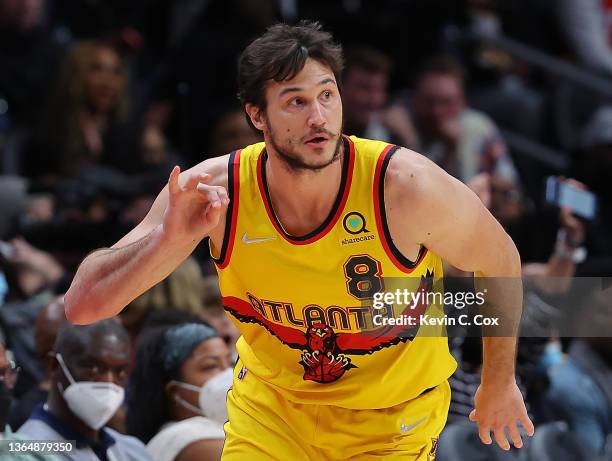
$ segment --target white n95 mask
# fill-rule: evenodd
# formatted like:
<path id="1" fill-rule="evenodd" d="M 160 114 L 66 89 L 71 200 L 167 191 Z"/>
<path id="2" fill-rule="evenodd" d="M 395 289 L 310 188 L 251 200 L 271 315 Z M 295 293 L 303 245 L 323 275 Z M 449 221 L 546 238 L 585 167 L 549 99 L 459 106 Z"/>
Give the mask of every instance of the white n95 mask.
<path id="1" fill-rule="evenodd" d="M 66 366 L 61 354 L 57 353 L 56 357 L 64 373 L 70 384 L 67 388 L 63 389 L 60 383 L 58 383 L 58 388 L 62 393 L 63 397 L 71 411 L 89 427 L 95 430 L 99 429 L 105 425 L 115 413 L 124 400 L 124 389 L 116 384 L 109 382 L 85 381 L 76 382 Z"/>
<path id="2" fill-rule="evenodd" d="M 233 373 L 233 368 L 227 368 L 222 372 L 205 382 L 201 388 L 191 384 L 178 381 L 171 381 L 171 383 L 183 388 L 199 393 L 198 403 L 199 407 L 196 407 L 177 395 L 174 396 L 175 401 L 184 407 L 196 413 L 214 420 L 220 423 L 225 423 L 228 419 L 226 400 L 227 393 L 232 385 Z"/>

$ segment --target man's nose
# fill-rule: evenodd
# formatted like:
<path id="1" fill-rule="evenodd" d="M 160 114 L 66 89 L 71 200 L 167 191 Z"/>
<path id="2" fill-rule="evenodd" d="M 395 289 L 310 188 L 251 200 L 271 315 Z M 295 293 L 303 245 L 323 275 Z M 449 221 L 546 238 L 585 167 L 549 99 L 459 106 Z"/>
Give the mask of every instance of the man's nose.
<path id="1" fill-rule="evenodd" d="M 309 116 L 308 122 L 309 126 L 319 127 L 323 127 L 326 123 L 326 119 L 321 104 L 318 102 L 314 102 L 311 107 L 311 110 Z"/>

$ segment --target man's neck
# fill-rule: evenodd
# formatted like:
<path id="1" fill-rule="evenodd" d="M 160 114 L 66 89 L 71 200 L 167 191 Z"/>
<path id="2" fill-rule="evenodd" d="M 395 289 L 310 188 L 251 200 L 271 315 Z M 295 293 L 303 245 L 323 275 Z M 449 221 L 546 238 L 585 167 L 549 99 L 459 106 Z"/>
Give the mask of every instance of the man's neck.
<path id="1" fill-rule="evenodd" d="M 337 196 L 342 178 L 342 167 L 345 153 L 343 143 L 341 143 L 338 159 L 326 167 L 316 171 L 306 170 L 295 171 L 289 168 L 275 152 L 268 150 L 268 160 L 266 164 L 266 174 L 267 184 L 275 214 L 286 232 L 291 235 L 299 236 L 308 234 L 321 225 L 329 215 Z"/>
<path id="2" fill-rule="evenodd" d="M 65 401 L 58 391 L 52 387 L 49 393 L 47 404 L 48 411 L 50 412 L 71 426 L 76 431 L 82 434 L 88 439 L 94 442 L 99 442 L 99 431 L 93 429 L 89 427 L 75 415 L 72 412 L 68 407 Z"/>

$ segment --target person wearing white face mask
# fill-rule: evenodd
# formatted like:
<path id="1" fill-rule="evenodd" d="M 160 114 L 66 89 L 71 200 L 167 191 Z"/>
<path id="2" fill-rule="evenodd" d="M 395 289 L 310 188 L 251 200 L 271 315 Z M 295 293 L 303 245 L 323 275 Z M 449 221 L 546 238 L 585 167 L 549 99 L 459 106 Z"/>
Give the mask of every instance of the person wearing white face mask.
<path id="1" fill-rule="evenodd" d="M 158 328 L 144 333 L 139 342 L 135 368 L 132 373 L 128 390 L 128 407 L 127 424 L 128 432 L 147 443 L 147 450 L 155 461 L 211 461 L 220 459 L 225 436 L 222 425 L 227 421 L 226 395 L 232 383 L 231 353 L 225 343 L 212 328 L 204 324 L 186 323 L 170 327 Z"/>
<path id="2" fill-rule="evenodd" d="M 117 319 L 109 319 L 86 326 L 64 325 L 59 333 L 49 359 L 52 363 L 51 382 L 48 398 L 45 404 L 36 408 L 30 417 L 17 433 L 33 440 L 64 441 L 75 441 L 71 451 L 63 453 L 64 459 L 72 461 L 151 461 L 143 444 L 136 438 L 124 435 L 106 426 L 110 419 L 115 416 L 123 403 L 130 350 L 129 336 Z"/>

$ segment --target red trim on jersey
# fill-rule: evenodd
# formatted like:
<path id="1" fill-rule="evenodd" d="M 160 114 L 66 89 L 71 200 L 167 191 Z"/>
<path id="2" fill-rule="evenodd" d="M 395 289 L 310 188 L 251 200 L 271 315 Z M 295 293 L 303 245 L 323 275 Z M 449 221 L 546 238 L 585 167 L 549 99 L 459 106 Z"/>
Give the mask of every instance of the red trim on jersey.
<path id="1" fill-rule="evenodd" d="M 421 246 L 417 260 L 409 265 L 402 263 L 395 253 L 401 254 L 390 239 L 390 233 L 387 226 L 385 209 L 381 210 L 384 205 L 384 175 L 382 174 L 383 166 L 389 161 L 391 156 L 397 148 L 393 145 L 387 145 L 381 153 L 377 161 L 374 178 L 373 187 L 374 208 L 376 223 L 382 245 L 387 255 L 397 268 L 403 272 L 408 274 L 414 271 L 427 254 L 428 248 Z"/>
<path id="2" fill-rule="evenodd" d="M 229 264 L 234 244 L 237 225 L 237 219 L 239 207 L 239 201 L 240 179 L 239 175 L 240 165 L 240 158 L 241 150 L 237 150 L 231 166 L 232 171 L 230 173 L 232 177 L 232 192 L 229 194 L 231 202 L 231 214 L 229 226 L 229 235 L 223 237 L 226 238 L 224 244 L 227 245 L 224 255 L 223 253 L 223 248 L 219 260 L 214 262 L 219 269 L 224 269 Z"/>
<path id="3" fill-rule="evenodd" d="M 307 234 L 308 238 L 295 237 L 288 234 L 283 230 L 275 214 L 269 199 L 265 181 L 263 177 L 264 171 L 263 159 L 265 154 L 265 148 L 260 154 L 257 163 L 257 177 L 260 194 L 269 218 L 278 233 L 288 242 L 295 245 L 304 245 L 312 243 L 324 237 L 336 224 L 344 209 L 350 190 L 354 168 L 355 158 L 354 144 L 348 137 L 343 135 L 345 146 L 348 145 L 348 153 L 346 147 L 344 154 L 348 156 L 348 161 L 343 163 L 341 185 L 343 189 L 342 193 L 342 197 L 340 201 L 336 200 L 333 206 L 335 209 L 333 216 L 327 217 L 320 227 L 311 233 Z"/>

